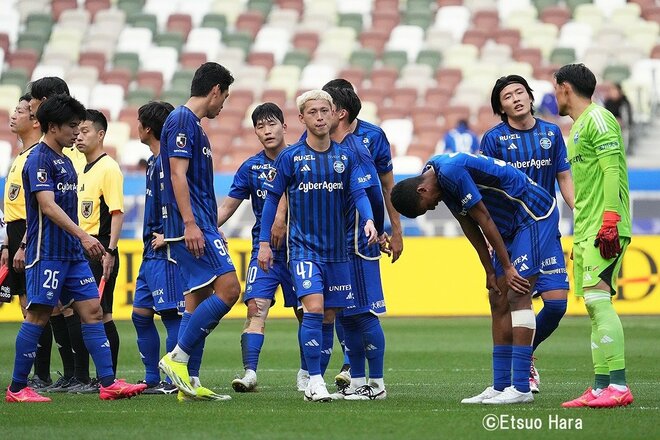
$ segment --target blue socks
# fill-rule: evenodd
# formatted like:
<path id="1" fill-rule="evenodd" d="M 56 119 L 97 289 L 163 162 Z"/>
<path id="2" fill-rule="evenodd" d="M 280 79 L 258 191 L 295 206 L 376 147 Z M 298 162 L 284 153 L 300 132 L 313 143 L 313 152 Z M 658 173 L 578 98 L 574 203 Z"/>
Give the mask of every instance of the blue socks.
<path id="1" fill-rule="evenodd" d="M 203 340 L 189 353 L 190 357 L 188 363 L 188 367 L 189 375 L 197 377 L 199 376 L 199 370 L 200 370 L 205 342 L 205 339 L 201 339 Z M 188 312 L 184 312 L 181 319 L 178 334 L 183 335 L 187 328 L 191 318 L 192 314 Z"/>
<path id="2" fill-rule="evenodd" d="M 301 337 L 302 329 L 302 323 L 299 322 L 298 327 L 298 340 L 299 344 L 300 362 L 300 369 L 303 370 L 307 371 L 308 370 L 307 365 L 304 354 L 303 345 Z"/>
<path id="3" fill-rule="evenodd" d="M 166 340 L 166 351 L 169 352 L 173 350 L 177 344 L 180 325 L 182 317 L 178 314 L 175 316 L 165 316 L 161 315 L 161 320 L 166 330 L 167 335 Z"/>
<path id="4" fill-rule="evenodd" d="M 345 334 L 343 325 L 340 319 L 335 319 L 335 329 L 337 336 L 339 342 L 344 355 L 344 359 L 343 364 L 348 366 L 350 363 L 349 357 L 346 351 Z"/>
<path id="5" fill-rule="evenodd" d="M 321 375 L 321 347 L 323 334 L 322 329 L 323 313 L 312 313 L 304 312 L 300 338 L 308 371 L 310 376 L 317 375 Z"/>
<path id="6" fill-rule="evenodd" d="M 369 379 L 382 379 L 384 366 L 385 342 L 384 334 L 379 318 L 371 313 L 366 313 L 358 316 L 361 325 L 364 342 L 364 348 L 369 365 Z"/>
<path id="7" fill-rule="evenodd" d="M 346 346 L 346 354 L 348 355 L 351 368 L 351 378 L 366 378 L 366 369 L 365 352 L 363 338 L 360 326 L 355 316 L 344 316 L 339 319 L 341 319 L 344 331 L 344 335 Z"/>
<path id="8" fill-rule="evenodd" d="M 536 331 L 533 343 L 533 348 L 535 351 L 539 344 L 549 337 L 559 325 L 560 321 L 566 312 L 567 304 L 567 300 L 543 300 L 544 306 L 536 317 Z"/>
<path id="9" fill-rule="evenodd" d="M 91 356 L 96 367 L 97 375 L 102 386 L 106 387 L 110 385 L 114 382 L 115 376 L 113 370 L 112 356 L 110 349 L 110 344 L 106 335 L 103 323 L 99 322 L 94 324 L 81 324 L 82 334 L 85 345 L 88 351 Z"/>
<path id="10" fill-rule="evenodd" d="M 244 369 L 250 369 L 256 372 L 260 353 L 262 347 L 264 342 L 264 335 L 256 333 L 243 333 L 241 336 L 241 347 Z"/>
<path id="11" fill-rule="evenodd" d="M 43 331 L 43 327 L 27 322 L 23 322 L 16 337 L 15 348 L 15 360 L 14 367 L 10 389 L 13 392 L 17 392 L 26 387 L 29 374 L 34 362 L 36 355 L 38 341 Z"/>
<path id="12" fill-rule="evenodd" d="M 132 320 L 136 330 L 137 336 L 137 343 L 141 359 L 145 367 L 145 381 L 150 385 L 154 385 L 160 383 L 160 375 L 158 367 L 158 363 L 160 358 L 160 338 L 156 327 L 153 318 L 140 315 L 136 313 L 132 313 Z"/>
<path id="13" fill-rule="evenodd" d="M 323 323 L 322 326 L 322 334 L 321 357 L 320 361 L 321 367 L 321 374 L 324 375 L 330 360 L 332 354 L 334 342 L 334 322 L 329 324 Z"/>
<path id="14" fill-rule="evenodd" d="M 514 345 L 512 348 L 512 358 L 513 380 L 513 384 L 517 391 L 525 393 L 530 391 L 529 384 L 529 378 L 532 356 L 533 348 L 530 346 L 518 346 Z"/>
<path id="15" fill-rule="evenodd" d="M 492 360 L 493 368 L 493 386 L 495 390 L 502 391 L 507 387 L 511 386 L 512 351 L 512 346 L 504 345 L 495 345 L 493 348 Z M 527 366 L 526 381 L 529 377 L 529 370 L 531 365 Z"/>
<path id="16" fill-rule="evenodd" d="M 229 312 L 230 308 L 219 298 L 215 295 L 211 295 L 199 305 L 192 315 L 184 332 L 180 332 L 178 344 L 181 349 L 190 355 L 192 355 L 193 350 L 201 341 L 205 339 L 218 324 L 221 318 Z"/>

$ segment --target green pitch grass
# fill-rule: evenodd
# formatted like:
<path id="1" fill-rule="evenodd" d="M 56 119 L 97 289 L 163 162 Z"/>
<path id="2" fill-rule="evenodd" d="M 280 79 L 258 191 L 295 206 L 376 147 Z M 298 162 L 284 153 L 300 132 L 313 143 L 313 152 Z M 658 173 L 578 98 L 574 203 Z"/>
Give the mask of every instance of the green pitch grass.
<path id="1" fill-rule="evenodd" d="M 660 438 L 659 416 L 660 412 L 660 352 L 658 345 L 660 317 L 625 317 L 623 321 L 626 333 L 628 376 L 636 400 L 632 406 L 613 410 L 561 409 L 560 402 L 578 396 L 591 382 L 588 319 L 584 318 L 565 318 L 557 332 L 537 350 L 537 365 L 541 374 L 541 391 L 533 404 L 495 407 L 460 405 L 462 398 L 481 392 L 490 382 L 490 342 L 489 320 L 483 318 L 421 319 L 383 319 L 387 339 L 386 376 L 388 397 L 386 401 L 307 403 L 295 389 L 295 377 L 298 367 L 298 351 L 296 345 L 296 323 L 292 320 L 275 320 L 268 323 L 266 340 L 259 366 L 259 392 L 239 395 L 230 390 L 230 382 L 241 369 L 239 337 L 243 324 L 240 320 L 223 321 L 208 339 L 202 369 L 202 382 L 208 387 L 233 396 L 232 401 L 178 403 L 174 396 L 141 396 L 127 401 L 101 402 L 98 397 L 54 394 L 52 404 L 0 404 L 0 431 L 4 439 L 104 439 L 261 439 L 335 438 L 344 439 L 455 439 L 512 438 L 647 439 Z M 137 353 L 134 330 L 130 322 L 118 322 L 121 337 L 120 376 L 135 382 L 142 378 L 142 366 Z M 10 382 L 17 324 L 1 324 L 0 329 L 0 383 L 6 386 Z M 488 414 L 493 414 L 510 428 L 487 432 L 481 423 Z M 335 344 L 335 353 L 325 379 L 330 383 L 341 364 L 340 349 Z M 53 350 L 53 370 L 61 369 L 59 355 Z M 570 423 L 574 429 L 561 430 Z M 533 429 L 511 429 L 527 426 Z"/>

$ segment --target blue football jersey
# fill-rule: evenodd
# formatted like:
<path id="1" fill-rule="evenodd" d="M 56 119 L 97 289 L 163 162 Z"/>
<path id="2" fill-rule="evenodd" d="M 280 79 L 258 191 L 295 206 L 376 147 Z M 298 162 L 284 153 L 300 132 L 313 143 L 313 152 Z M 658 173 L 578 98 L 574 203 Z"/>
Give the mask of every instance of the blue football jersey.
<path id="1" fill-rule="evenodd" d="M 263 188 L 277 196 L 286 192 L 288 199 L 289 226 L 288 231 L 288 260 L 306 260 L 322 262 L 348 262 L 348 253 L 346 247 L 347 212 L 351 192 L 366 188 L 366 177 L 355 154 L 333 141 L 328 150 L 321 152 L 316 151 L 309 147 L 306 142 L 301 141 L 285 149 L 275 161 L 274 168 L 270 169 Z"/>
<path id="2" fill-rule="evenodd" d="M 366 146 L 370 153 L 375 165 L 378 174 L 385 174 L 393 170 L 391 151 L 390 144 L 383 130 L 378 126 L 363 120 L 357 119 L 357 126 L 352 134 L 359 138 L 361 143 Z M 306 129 L 302 134 L 300 140 L 305 140 L 307 136 Z"/>
<path id="3" fill-rule="evenodd" d="M 255 223 L 252 229 L 252 237 L 253 247 L 252 252 L 253 258 L 258 253 L 259 243 L 259 235 L 261 227 L 261 216 L 267 192 L 262 186 L 275 162 L 267 156 L 263 150 L 257 154 L 246 160 L 239 168 L 234 177 L 228 196 L 236 199 L 243 200 L 250 199 L 254 215 L 256 219 Z M 276 261 L 283 261 L 285 258 L 285 249 L 273 250 L 273 256 Z"/>
<path id="4" fill-rule="evenodd" d="M 191 207 L 196 222 L 200 229 L 217 229 L 217 202 L 215 197 L 212 152 L 209 140 L 201 125 L 199 118 L 189 109 L 184 106 L 179 106 L 169 114 L 164 124 L 161 135 L 161 151 L 164 189 L 162 202 L 165 207 L 163 211 L 163 218 L 164 234 L 166 239 L 181 239 L 184 234 L 184 224 L 176 202 L 172 186 L 170 165 L 169 160 L 172 156 L 188 159 L 189 163 L 186 175 L 189 189 Z"/>
<path id="5" fill-rule="evenodd" d="M 520 170 L 541 186 L 554 197 L 557 173 L 571 169 L 568 161 L 566 147 L 560 129 L 557 125 L 537 118 L 534 127 L 528 130 L 517 130 L 503 122 L 488 130 L 484 135 L 481 142 L 481 150 L 482 154 L 503 160 Z"/>
<path id="6" fill-rule="evenodd" d="M 78 221 L 77 175 L 72 162 L 68 157 L 58 154 L 41 141 L 33 150 L 27 159 L 23 169 L 22 177 L 26 200 L 27 230 L 26 266 L 30 266 L 40 260 L 77 261 L 85 259 L 83 249 L 79 240 L 54 223 L 50 218 L 43 214 L 37 201 L 36 193 L 43 191 L 49 191 L 54 193 L 55 202 L 77 225 Z"/>
<path id="7" fill-rule="evenodd" d="M 379 232 L 383 230 L 384 209 L 384 205 L 382 193 L 378 178 L 378 173 L 370 152 L 360 138 L 352 134 L 348 134 L 340 144 L 345 148 L 353 152 L 360 162 L 364 175 L 365 184 L 367 185 L 366 191 L 371 205 L 374 216 L 374 223 Z M 368 240 L 363 231 L 365 222 L 360 217 L 352 197 L 349 200 L 347 215 L 347 244 L 349 253 L 356 254 L 364 258 L 375 259 L 380 257 L 380 246 L 377 244 L 369 245 Z"/>
<path id="8" fill-rule="evenodd" d="M 150 156 L 148 163 L 146 174 L 146 183 L 144 213 L 143 230 L 143 239 L 144 247 L 143 258 L 147 259 L 168 259 L 165 246 L 155 251 L 152 247 L 151 243 L 154 233 L 163 234 L 163 227 L 162 194 L 161 189 L 163 185 L 163 177 L 161 156 Z"/>
<path id="9" fill-rule="evenodd" d="M 467 211 L 480 201 L 484 203 L 503 238 L 512 238 L 518 230 L 551 215 L 556 203 L 555 199 L 546 191 L 523 173 L 502 160 L 468 153 L 454 153 L 431 157 L 425 169 L 432 167 L 437 177 L 442 193 L 442 199 L 453 213 L 467 216 Z"/>

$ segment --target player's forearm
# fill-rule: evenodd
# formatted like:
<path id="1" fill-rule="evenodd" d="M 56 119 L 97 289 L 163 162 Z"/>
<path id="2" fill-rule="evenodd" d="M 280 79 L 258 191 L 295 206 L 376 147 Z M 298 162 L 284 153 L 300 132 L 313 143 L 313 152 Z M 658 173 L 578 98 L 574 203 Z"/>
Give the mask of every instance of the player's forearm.
<path id="1" fill-rule="evenodd" d="M 185 173 L 182 175 L 173 171 L 171 176 L 173 190 L 176 202 L 183 221 L 185 225 L 194 224 L 195 220 L 192 210 L 190 199 L 188 182 Z"/>
<path id="2" fill-rule="evenodd" d="M 280 224 L 285 222 L 286 217 L 288 210 L 288 206 L 286 196 L 280 198 L 275 217 L 274 223 L 276 224 Z"/>
<path id="3" fill-rule="evenodd" d="M 260 232 L 259 239 L 260 242 L 265 242 L 270 243 L 272 226 L 276 215 L 277 209 L 279 202 L 279 197 L 276 196 L 269 191 L 262 211 Z"/>
<path id="4" fill-rule="evenodd" d="M 383 197 L 381 192 L 377 186 L 373 186 L 365 189 L 374 217 L 374 224 L 380 236 L 384 231 L 384 210 L 385 212 Z"/>
<path id="5" fill-rule="evenodd" d="M 218 227 L 223 226 L 226 222 L 235 212 L 241 204 L 242 200 L 233 198 L 228 196 L 227 195 L 218 209 Z"/>
<path id="6" fill-rule="evenodd" d="M 361 189 L 354 191 L 350 194 L 353 197 L 356 208 L 361 218 L 365 221 L 370 220 L 374 221 L 374 217 L 369 200 L 364 189 Z"/>
<path id="7" fill-rule="evenodd" d="M 379 176 L 381 183 L 384 204 L 390 220 L 392 235 L 401 235 L 402 231 L 400 215 L 393 206 L 391 200 L 391 192 L 394 185 L 394 180 L 392 171 Z"/>
<path id="8" fill-rule="evenodd" d="M 506 269 L 512 266 L 507 250 L 501 235 L 484 204 L 480 201 L 478 204 L 469 209 L 469 213 L 481 229 L 483 234 L 490 244 L 504 269 Z"/>
<path id="9" fill-rule="evenodd" d="M 616 155 L 609 155 L 598 160 L 603 173 L 603 184 L 604 206 L 605 211 L 618 212 L 619 206 L 619 170 L 618 159 Z"/>
<path id="10" fill-rule="evenodd" d="M 118 241 L 121 234 L 124 218 L 124 213 L 120 211 L 113 211 L 111 219 L 111 225 L 110 238 L 108 247 L 111 249 L 116 249 L 118 245 Z"/>
<path id="11" fill-rule="evenodd" d="M 478 227 L 476 223 L 470 218 L 458 218 L 457 218 L 466 237 L 476 251 L 482 265 L 487 273 L 494 273 L 494 270 L 487 244 L 480 229 Z"/>
<path id="12" fill-rule="evenodd" d="M 566 203 L 572 211 L 574 208 L 574 187 L 571 174 L 569 170 L 557 173 L 557 181 L 563 198 Z"/>

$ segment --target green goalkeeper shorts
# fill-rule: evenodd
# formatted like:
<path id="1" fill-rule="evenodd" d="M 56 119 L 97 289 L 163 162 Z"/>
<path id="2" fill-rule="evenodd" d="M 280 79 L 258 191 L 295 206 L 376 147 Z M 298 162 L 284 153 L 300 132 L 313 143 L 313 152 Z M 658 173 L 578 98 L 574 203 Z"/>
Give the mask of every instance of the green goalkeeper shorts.
<path id="1" fill-rule="evenodd" d="M 616 294 L 617 288 L 616 282 L 621 266 L 624 255 L 630 241 L 630 237 L 621 237 L 620 242 L 622 251 L 618 256 L 612 259 L 606 259 L 601 256 L 599 248 L 594 246 L 595 236 L 574 244 L 573 250 L 574 262 L 573 266 L 575 289 L 575 295 L 581 297 L 584 295 L 584 288 L 595 287 L 602 279 L 609 287 L 611 295 Z"/>

